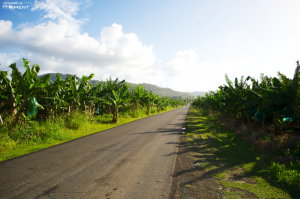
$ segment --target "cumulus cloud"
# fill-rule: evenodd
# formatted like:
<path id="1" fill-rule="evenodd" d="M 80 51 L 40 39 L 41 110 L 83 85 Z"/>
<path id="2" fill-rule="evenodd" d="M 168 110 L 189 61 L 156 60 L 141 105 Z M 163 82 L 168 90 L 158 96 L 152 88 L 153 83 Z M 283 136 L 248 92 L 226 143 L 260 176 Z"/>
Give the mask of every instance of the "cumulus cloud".
<path id="1" fill-rule="evenodd" d="M 166 75 L 172 77 L 177 77 L 182 76 L 183 73 L 187 73 L 189 71 L 193 71 L 198 70 L 198 69 L 196 65 L 196 61 L 198 57 L 194 50 L 190 49 L 190 50 L 179 51 L 175 54 L 175 58 L 166 64 L 165 71 Z"/>
<path id="2" fill-rule="evenodd" d="M 0 70 L 4 71 L 8 71 L 10 70 L 9 65 L 10 65 L 16 61 L 14 60 L 16 60 L 20 59 L 20 55 L 16 53 L 0 53 Z"/>
<path id="3" fill-rule="evenodd" d="M 71 16 L 75 16 L 77 13 L 78 12 L 80 3 L 75 1 L 65 0 L 64 1 L 58 0 L 47 0 L 44 2 L 35 2 L 35 3 L 34 7 L 31 10 L 33 11 L 38 9 L 43 10 L 44 10 L 48 13 L 45 15 L 44 14 L 44 18 L 49 18 L 53 20 L 60 20 L 77 21 Z"/>
<path id="4" fill-rule="evenodd" d="M 190 50 L 185 50 L 176 52 L 174 59 L 166 63 L 166 67 L 163 70 L 164 76 L 166 77 L 167 81 L 165 85 L 166 87 L 170 87 L 176 90 L 189 92 L 196 91 L 201 91 L 216 90 L 220 84 L 220 79 L 224 79 L 225 73 L 221 73 L 223 65 L 219 64 L 214 64 L 210 62 L 204 61 L 198 64 L 198 54 L 192 49 L 188 49 Z"/>
<path id="5" fill-rule="evenodd" d="M 74 1 L 47 0 L 43 2 L 37 2 L 31 10 L 34 11 L 39 9 L 45 11 L 44 18 L 50 20 L 41 22 L 36 25 L 28 24 L 19 26 L 20 30 L 14 30 L 12 22 L 8 21 L 0 20 L 0 50 L 4 51 L 9 48 L 13 48 L 17 52 L 24 51 L 27 59 L 34 63 L 38 63 L 41 67 L 41 73 L 48 72 L 57 72 L 87 75 L 91 73 L 95 73 L 97 79 L 104 79 L 110 76 L 115 77 L 124 78 L 128 81 L 138 82 L 144 80 L 153 80 L 153 76 L 157 75 L 155 69 L 159 66 L 153 51 L 153 46 L 144 46 L 135 33 L 131 33 L 127 34 L 122 32 L 122 26 L 114 23 L 111 27 L 106 27 L 102 28 L 99 39 L 92 38 L 86 33 L 80 34 L 80 28 L 85 20 L 78 20 L 74 18 L 79 9 L 79 3 Z M 21 58 L 14 57 L 14 61 L 19 63 Z M 7 56 L 4 52 L 1 57 Z"/>

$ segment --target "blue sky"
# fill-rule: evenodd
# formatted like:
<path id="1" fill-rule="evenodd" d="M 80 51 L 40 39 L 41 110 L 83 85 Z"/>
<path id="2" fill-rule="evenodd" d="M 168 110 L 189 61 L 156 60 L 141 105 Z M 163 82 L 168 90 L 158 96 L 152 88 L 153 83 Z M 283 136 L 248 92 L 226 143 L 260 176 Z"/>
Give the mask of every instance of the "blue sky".
<path id="1" fill-rule="evenodd" d="M 212 0 L 208 1 L 200 0 L 148 0 L 141 1 L 125 0 L 72 1 L 54 0 L 45 1 L 11 1 L 20 6 L 28 6 L 28 9 L 9 9 L 2 7 L 13 3 L 6 1 L 1 1 L 0 15 L 0 70 L 9 70 L 8 66 L 14 62 L 22 70 L 22 57 L 27 58 L 32 64 L 37 63 L 41 68 L 40 74 L 51 72 L 58 72 L 70 74 L 84 75 L 95 74 L 94 79 L 104 80 L 109 77 L 122 79 L 134 83 L 149 83 L 179 91 L 202 91 L 215 90 L 225 82 L 224 76 L 226 72 L 233 81 L 235 77 L 248 76 L 259 78 L 261 73 L 272 77 L 277 76 L 278 71 L 292 78 L 296 66 L 295 61 L 300 59 L 300 0 L 290 0 Z"/>

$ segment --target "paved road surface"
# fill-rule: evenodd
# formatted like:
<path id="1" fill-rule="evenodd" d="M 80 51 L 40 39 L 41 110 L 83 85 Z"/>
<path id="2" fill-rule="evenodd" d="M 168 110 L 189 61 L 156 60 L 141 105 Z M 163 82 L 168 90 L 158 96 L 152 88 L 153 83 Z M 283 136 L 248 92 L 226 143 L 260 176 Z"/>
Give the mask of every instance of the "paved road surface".
<path id="1" fill-rule="evenodd" d="M 169 112 L 149 117 L 117 127 L 46 149 L 30 154 L 6 161 L 0 163 L 0 198 L 105 198 L 115 199 L 117 198 L 132 199 L 137 198 L 142 199 L 151 198 L 156 199 L 169 197 L 171 191 L 172 177 L 176 156 L 176 151 L 178 143 L 178 138 L 181 133 L 181 127 L 184 125 L 189 106 L 187 106 Z"/>

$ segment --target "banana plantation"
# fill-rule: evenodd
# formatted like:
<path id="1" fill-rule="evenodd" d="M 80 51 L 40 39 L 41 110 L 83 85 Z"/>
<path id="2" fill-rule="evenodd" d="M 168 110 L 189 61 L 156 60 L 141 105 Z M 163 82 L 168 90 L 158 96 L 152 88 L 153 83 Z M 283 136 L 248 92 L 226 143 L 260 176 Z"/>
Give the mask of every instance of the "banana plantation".
<path id="1" fill-rule="evenodd" d="M 234 83 L 230 80 L 227 74 L 225 76 L 226 84 L 219 86 L 219 89 L 215 92 L 210 92 L 205 95 L 205 97 L 198 97 L 193 103 L 193 105 L 208 110 L 213 114 L 217 113 L 218 114 L 226 115 L 227 118 L 234 118 L 246 124 L 255 123 L 266 125 L 274 125 L 274 129 L 276 136 L 287 129 L 291 129 L 299 131 L 300 113 L 300 99 L 299 101 L 300 93 L 299 80 L 300 70 L 299 61 L 297 61 L 293 79 L 289 79 L 285 75 L 278 72 L 278 77 L 269 77 L 262 74 L 259 81 L 249 76 L 247 78 L 241 77 L 239 81 L 236 77 Z"/>
<path id="2" fill-rule="evenodd" d="M 39 65 L 35 64 L 30 68 L 28 59 L 23 59 L 24 66 L 27 70 L 22 75 L 15 63 L 10 65 L 12 71 L 9 79 L 7 71 L 0 71 L 0 121 L 2 125 L 5 118 L 10 118 L 9 123 L 16 124 L 22 124 L 27 121 L 33 120 L 38 121 L 43 121 L 47 119 L 54 119 L 58 115 L 64 115 L 69 116 L 74 113 L 80 112 L 91 117 L 95 115 L 112 114 L 112 122 L 118 123 L 118 113 L 121 111 L 129 111 L 133 114 L 138 109 L 142 109 L 146 111 L 149 116 L 151 109 L 155 108 L 157 112 L 164 110 L 168 107 L 178 107 L 182 102 L 165 97 L 161 97 L 151 92 L 146 91 L 143 87 L 136 86 L 133 90 L 129 91 L 129 84 L 126 83 L 125 80 L 121 81 L 109 79 L 96 85 L 92 85 L 90 81 L 95 75 L 86 76 L 82 76 L 81 80 L 76 75 L 72 76 L 70 75 L 64 80 L 57 72 L 55 82 L 50 82 L 51 74 L 38 78 L 38 74 L 40 69 Z"/>

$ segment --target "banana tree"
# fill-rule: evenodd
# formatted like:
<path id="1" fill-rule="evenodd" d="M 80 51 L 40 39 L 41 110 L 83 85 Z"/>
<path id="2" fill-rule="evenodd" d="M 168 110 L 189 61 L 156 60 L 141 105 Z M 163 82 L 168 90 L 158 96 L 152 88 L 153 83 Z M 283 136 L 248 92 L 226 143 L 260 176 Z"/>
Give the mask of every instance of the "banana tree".
<path id="1" fill-rule="evenodd" d="M 100 112 L 99 114 L 103 115 L 104 111 L 104 106 L 106 94 L 105 84 L 102 82 L 99 83 L 95 86 L 93 87 L 91 91 L 93 94 L 93 98 L 95 103 L 99 105 Z"/>
<path id="2" fill-rule="evenodd" d="M 131 98 L 130 102 L 132 106 L 132 113 L 134 113 L 136 109 L 137 109 L 139 104 L 141 104 L 141 101 L 143 96 L 146 91 L 144 88 L 144 86 L 141 86 L 141 87 L 137 85 L 131 92 Z"/>
<path id="3" fill-rule="evenodd" d="M 162 98 L 158 96 L 154 101 L 154 105 L 156 106 L 157 112 L 158 114 L 163 106 L 163 103 Z"/>
<path id="4" fill-rule="evenodd" d="M 80 104 L 80 98 L 79 87 L 80 83 L 78 78 L 75 74 L 73 77 L 69 75 L 68 75 L 66 79 L 66 85 L 69 89 L 66 92 L 66 101 L 69 105 L 68 106 L 68 113 L 69 115 L 71 111 L 71 107 L 76 111 Z"/>
<path id="5" fill-rule="evenodd" d="M 296 119 L 298 123 L 300 120 L 300 111 L 299 102 L 300 88 L 299 83 L 300 79 L 299 78 L 300 72 L 300 68 L 299 61 L 296 61 L 297 65 L 295 70 L 294 77 L 292 81 L 289 85 L 287 89 L 288 97 L 288 104 L 292 109 L 296 115 Z"/>
<path id="6" fill-rule="evenodd" d="M 112 122 L 117 123 L 118 119 L 118 111 L 121 106 L 126 105 L 126 104 L 129 100 L 129 96 L 128 93 L 130 84 L 124 84 L 120 87 L 116 89 L 118 90 L 112 90 L 112 96 L 110 98 L 113 103 L 113 117 Z"/>
<path id="7" fill-rule="evenodd" d="M 105 84 L 104 83 L 105 100 L 105 104 L 106 104 L 108 109 L 108 113 L 111 113 L 111 107 L 113 104 L 112 100 L 111 99 L 112 95 L 113 96 L 112 90 L 117 91 L 125 84 L 125 80 L 122 81 L 118 83 L 118 77 L 117 79 L 113 81 L 110 76 L 109 80 L 108 78 Z"/>
<path id="8" fill-rule="evenodd" d="M 150 112 L 150 108 L 154 105 L 154 102 L 158 96 L 156 94 L 152 94 L 152 91 L 148 92 L 144 93 L 144 94 L 141 101 L 141 105 L 145 106 L 147 110 L 147 114 L 149 117 Z"/>
<path id="9" fill-rule="evenodd" d="M 90 96 L 86 96 L 86 95 L 88 91 L 86 90 L 90 90 L 91 86 L 90 81 L 94 76 L 94 74 L 92 74 L 88 77 L 83 76 L 81 82 L 80 82 L 78 77 L 76 75 L 72 76 L 68 75 L 67 79 L 66 80 L 66 86 L 70 88 L 66 93 L 66 99 L 65 101 L 69 103 L 68 111 L 70 114 L 70 110 L 71 106 L 76 112 L 78 110 L 79 106 L 83 103 L 84 106 L 86 101 L 89 97 Z"/>
<path id="10" fill-rule="evenodd" d="M 161 97 L 162 102 L 162 106 L 160 108 L 161 110 L 165 110 L 170 104 L 170 98 L 166 97 Z"/>
<path id="11" fill-rule="evenodd" d="M 64 112 L 68 104 L 65 100 L 66 100 L 66 93 L 70 88 L 66 86 L 66 81 L 61 78 L 60 73 L 57 73 L 56 76 L 56 81 L 52 84 L 47 87 L 48 92 L 46 97 L 45 98 L 49 104 L 50 108 L 51 106 L 50 112 L 53 106 L 54 110 L 55 108 L 55 113 L 59 112 L 58 111 L 58 110 L 62 110 Z M 54 118 L 54 115 L 53 116 Z"/>
<path id="12" fill-rule="evenodd" d="M 80 101 L 80 102 L 83 106 L 83 108 L 86 114 L 87 114 L 86 109 L 87 105 L 89 107 L 90 111 L 90 116 L 92 113 L 92 107 L 94 107 L 94 98 L 93 94 L 94 90 L 93 89 L 92 90 L 93 86 L 90 82 L 90 81 L 94 76 L 94 74 L 91 74 L 91 75 L 87 77 L 83 75 L 79 86 L 79 91 L 81 96 Z"/>
<path id="13" fill-rule="evenodd" d="M 17 110 L 16 107 L 15 86 L 13 86 L 13 82 L 6 76 L 8 76 L 8 72 L 6 71 L 0 71 L 0 100 L 1 106 L 7 104 L 5 103 L 9 103 L 10 105 L 11 115 L 13 116 L 15 115 Z"/>
<path id="14" fill-rule="evenodd" d="M 11 76 L 12 78 L 11 82 L 8 86 L 9 95 L 10 97 L 11 111 L 14 116 L 17 122 L 20 118 L 22 114 L 24 114 L 25 107 L 27 107 L 30 97 L 36 97 L 37 99 L 42 96 L 46 92 L 47 92 L 45 88 L 50 80 L 51 75 L 46 75 L 39 79 L 38 77 L 38 73 L 40 69 L 39 65 L 35 64 L 30 68 L 29 66 L 30 62 L 23 58 L 23 62 L 26 69 L 25 74 L 24 72 L 23 76 L 14 63 L 9 66 L 12 70 Z"/>

